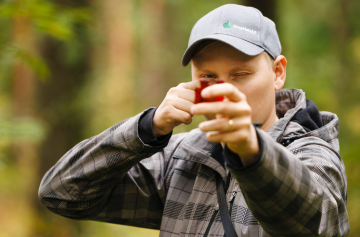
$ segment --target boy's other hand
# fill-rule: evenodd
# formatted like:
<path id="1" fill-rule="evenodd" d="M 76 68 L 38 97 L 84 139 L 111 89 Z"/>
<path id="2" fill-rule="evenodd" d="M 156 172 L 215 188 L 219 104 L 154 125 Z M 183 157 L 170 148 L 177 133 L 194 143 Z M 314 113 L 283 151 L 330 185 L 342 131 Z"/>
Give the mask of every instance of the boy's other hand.
<path id="1" fill-rule="evenodd" d="M 208 98 L 219 96 L 225 96 L 225 100 L 221 102 L 200 103 L 192 106 L 191 111 L 194 116 L 195 114 L 212 115 L 217 118 L 215 119 L 203 122 L 199 126 L 200 130 L 207 133 L 207 139 L 212 142 L 219 142 L 226 143 L 229 149 L 238 154 L 241 158 L 243 164 L 246 165 L 252 162 L 256 157 L 259 152 L 259 147 L 256 132 L 251 119 L 252 110 L 246 99 L 246 96 L 230 83 L 226 83 L 222 84 L 218 84 L 207 87 L 201 93 L 201 97 Z"/>
<path id="2" fill-rule="evenodd" d="M 193 106 L 195 101 L 195 89 L 201 86 L 199 80 L 189 82 L 180 84 L 176 87 L 171 88 L 168 92 L 165 98 L 161 104 L 156 111 L 153 120 L 153 132 L 156 138 L 157 137 L 168 134 L 177 126 L 183 123 L 186 124 L 190 124 L 192 121 L 192 117 L 193 115 L 190 111 L 191 106 Z"/>

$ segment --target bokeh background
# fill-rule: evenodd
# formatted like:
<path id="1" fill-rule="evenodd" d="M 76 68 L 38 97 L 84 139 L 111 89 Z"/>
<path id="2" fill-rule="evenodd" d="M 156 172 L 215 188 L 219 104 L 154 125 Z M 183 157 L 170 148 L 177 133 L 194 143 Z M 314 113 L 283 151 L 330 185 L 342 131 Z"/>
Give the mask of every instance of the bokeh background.
<path id="1" fill-rule="evenodd" d="M 88 221 L 75 221 L 53 214 L 42 206 L 37 197 L 37 192 L 42 176 L 63 154 L 80 141 L 99 133 L 122 120 L 138 113 L 147 108 L 159 105 L 170 87 L 191 80 L 189 67 L 183 68 L 180 63 L 193 25 L 202 16 L 213 9 L 227 3 L 234 3 L 258 7 L 268 17 L 276 22 L 283 48 L 283 53 L 287 58 L 288 64 L 286 88 L 300 88 L 307 92 L 307 96 L 317 104 L 320 110 L 335 112 L 340 117 L 340 132 L 341 152 L 346 168 L 348 180 L 348 208 L 350 223 L 350 236 L 360 236 L 360 17 L 360 1 L 354 0 L 299 1 L 279 0 L 239 0 L 235 1 L 215 0 L 55 0 L 0 0 L 0 237 L 69 236 L 158 236 L 159 231 Z M 177 127 L 174 132 L 184 132 L 196 127 L 202 118 L 196 117 L 191 125 Z"/>

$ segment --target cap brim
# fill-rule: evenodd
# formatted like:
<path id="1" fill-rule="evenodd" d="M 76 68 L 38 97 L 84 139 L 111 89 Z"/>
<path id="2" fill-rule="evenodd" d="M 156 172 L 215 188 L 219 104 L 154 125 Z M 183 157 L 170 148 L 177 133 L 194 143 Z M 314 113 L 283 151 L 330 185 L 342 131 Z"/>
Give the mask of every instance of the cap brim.
<path id="1" fill-rule="evenodd" d="M 258 55 L 263 52 L 265 52 L 263 48 L 247 41 L 233 36 L 221 34 L 214 34 L 200 39 L 193 43 L 185 52 L 183 56 L 182 63 L 183 67 L 187 66 L 193 56 L 194 53 L 197 48 L 203 41 L 208 40 L 217 40 L 227 44 L 233 47 L 243 53 L 250 56 L 254 56 Z"/>

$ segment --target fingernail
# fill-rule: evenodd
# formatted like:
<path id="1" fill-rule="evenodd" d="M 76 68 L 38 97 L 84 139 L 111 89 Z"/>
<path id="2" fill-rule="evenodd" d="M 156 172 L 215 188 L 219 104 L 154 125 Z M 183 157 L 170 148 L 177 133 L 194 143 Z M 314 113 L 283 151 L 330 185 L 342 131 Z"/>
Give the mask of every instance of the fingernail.
<path id="1" fill-rule="evenodd" d="M 199 124 L 199 129 L 201 130 L 203 127 L 202 123 Z"/>
<path id="2" fill-rule="evenodd" d="M 208 97 L 209 96 L 209 92 L 205 91 L 203 92 L 202 93 L 203 98 L 204 97 Z"/>
<path id="3" fill-rule="evenodd" d="M 196 114 L 197 112 L 197 110 L 195 106 L 191 107 L 191 112 L 192 114 Z"/>

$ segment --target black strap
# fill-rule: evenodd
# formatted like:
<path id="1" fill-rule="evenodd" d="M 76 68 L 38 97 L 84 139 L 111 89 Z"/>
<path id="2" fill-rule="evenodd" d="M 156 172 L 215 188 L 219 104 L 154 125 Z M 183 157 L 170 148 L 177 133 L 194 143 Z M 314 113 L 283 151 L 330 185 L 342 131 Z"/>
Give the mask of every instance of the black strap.
<path id="1" fill-rule="evenodd" d="M 229 215 L 226 198 L 224 191 L 223 178 L 219 175 L 221 174 L 216 173 L 216 178 L 217 194 L 219 206 L 220 214 L 223 226 L 225 231 L 226 237 L 237 237 L 237 234 L 233 226 Z"/>

